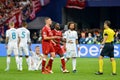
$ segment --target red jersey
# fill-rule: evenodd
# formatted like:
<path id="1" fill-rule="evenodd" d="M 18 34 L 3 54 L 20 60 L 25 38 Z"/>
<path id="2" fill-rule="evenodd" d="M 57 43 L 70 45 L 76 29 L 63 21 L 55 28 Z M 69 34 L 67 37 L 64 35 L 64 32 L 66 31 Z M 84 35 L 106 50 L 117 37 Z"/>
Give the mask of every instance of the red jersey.
<path id="1" fill-rule="evenodd" d="M 53 36 L 52 32 L 50 28 L 46 26 L 44 26 L 42 30 L 42 50 L 43 54 L 46 54 L 47 55 L 52 52 L 55 52 L 54 48 L 51 42 L 51 40 L 46 40 L 45 41 L 44 36 L 50 37 Z"/>
<path id="2" fill-rule="evenodd" d="M 58 42 L 55 44 L 58 44 L 54 46 L 55 52 L 57 54 L 64 54 L 64 53 L 61 47 L 60 42 L 61 39 L 59 37 L 58 39 L 54 39 Z M 57 36 L 62 37 L 62 32 L 58 30 L 52 30 L 53 34 L 53 36 Z"/>
<path id="3" fill-rule="evenodd" d="M 53 34 L 53 36 L 58 36 L 62 37 L 62 32 L 58 30 L 52 30 Z M 55 39 L 57 42 L 57 44 L 60 44 L 60 40 L 62 39 Z"/>
<path id="4" fill-rule="evenodd" d="M 50 27 L 44 26 L 42 30 L 42 42 L 49 42 L 49 44 L 51 40 L 44 40 L 44 36 L 50 37 L 54 35 L 53 34 Z"/>

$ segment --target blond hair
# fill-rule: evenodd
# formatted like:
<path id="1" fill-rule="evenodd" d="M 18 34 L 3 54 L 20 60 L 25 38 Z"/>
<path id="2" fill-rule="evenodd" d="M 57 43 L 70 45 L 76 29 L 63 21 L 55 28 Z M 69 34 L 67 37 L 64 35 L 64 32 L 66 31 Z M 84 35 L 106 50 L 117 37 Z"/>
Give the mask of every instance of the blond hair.
<path id="1" fill-rule="evenodd" d="M 10 22 L 9 25 L 10 26 L 14 26 L 14 22 Z"/>

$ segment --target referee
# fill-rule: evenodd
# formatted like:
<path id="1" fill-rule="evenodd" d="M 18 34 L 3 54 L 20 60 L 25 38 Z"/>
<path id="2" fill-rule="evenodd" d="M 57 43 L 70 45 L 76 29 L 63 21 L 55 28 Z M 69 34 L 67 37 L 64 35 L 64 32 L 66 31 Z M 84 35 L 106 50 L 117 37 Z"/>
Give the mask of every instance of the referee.
<path id="1" fill-rule="evenodd" d="M 113 44 L 115 32 L 110 28 L 111 22 L 108 20 L 107 19 L 104 23 L 104 28 L 103 39 L 102 44 L 100 48 L 102 48 L 102 50 L 99 57 L 99 71 L 94 74 L 98 75 L 102 75 L 103 73 L 103 60 L 104 56 L 106 56 L 110 57 L 110 60 L 112 64 L 112 75 L 116 75 L 116 62 L 114 58 L 114 45 Z"/>

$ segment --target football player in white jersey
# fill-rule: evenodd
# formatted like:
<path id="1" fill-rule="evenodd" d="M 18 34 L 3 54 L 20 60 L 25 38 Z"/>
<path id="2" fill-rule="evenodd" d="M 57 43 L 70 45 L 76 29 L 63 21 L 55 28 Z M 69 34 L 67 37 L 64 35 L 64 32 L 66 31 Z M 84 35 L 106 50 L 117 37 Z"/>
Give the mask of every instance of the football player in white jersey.
<path id="1" fill-rule="evenodd" d="M 18 71 L 19 69 L 19 61 L 18 52 L 18 48 L 19 40 L 17 31 L 14 27 L 14 22 L 10 22 L 9 24 L 10 30 L 9 28 L 6 32 L 6 43 L 7 55 L 7 59 L 6 63 L 7 61 L 7 66 L 5 70 L 6 71 L 8 71 L 10 67 L 10 59 L 12 51 L 13 51 L 15 56 L 17 67 Z"/>
<path id="2" fill-rule="evenodd" d="M 77 24 L 73 22 L 69 22 L 68 25 L 68 29 L 70 30 L 65 31 L 63 38 L 65 39 L 66 45 L 66 59 L 67 57 L 66 63 L 71 57 L 72 59 L 73 74 L 74 73 L 76 72 L 76 63 L 77 51 L 78 37 L 77 31 L 75 31 L 76 25 Z"/>
<path id="3" fill-rule="evenodd" d="M 22 63 L 23 59 L 22 61 L 23 54 L 24 52 L 26 59 L 26 61 L 28 65 L 28 70 L 32 70 L 31 69 L 29 58 L 29 54 L 28 47 L 29 47 L 31 43 L 30 34 L 29 30 L 27 28 L 27 24 L 28 23 L 24 22 L 22 23 L 22 27 L 18 29 L 18 35 L 20 38 L 19 50 L 20 62 L 19 60 L 20 66 L 20 70 L 21 72 L 23 68 L 22 67 Z"/>
<path id="4" fill-rule="evenodd" d="M 42 66 L 42 62 L 43 54 L 40 53 L 40 47 L 38 46 L 35 47 L 35 52 L 30 49 L 31 57 L 30 56 L 31 66 L 32 70 L 41 70 Z"/>

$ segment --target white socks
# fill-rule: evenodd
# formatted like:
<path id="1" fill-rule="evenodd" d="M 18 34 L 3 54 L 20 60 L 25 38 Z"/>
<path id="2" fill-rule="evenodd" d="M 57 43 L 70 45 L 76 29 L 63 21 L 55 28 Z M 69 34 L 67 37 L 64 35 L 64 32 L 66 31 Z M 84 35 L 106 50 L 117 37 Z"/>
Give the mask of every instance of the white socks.
<path id="1" fill-rule="evenodd" d="M 19 65 L 20 71 L 22 71 L 22 63 L 23 61 L 21 56 L 19 59 L 19 63 L 20 67 Z"/>
<path id="2" fill-rule="evenodd" d="M 12 58 L 7 56 L 7 64 L 6 71 L 8 71 L 10 67 L 10 63 L 11 61 L 10 58 Z M 15 57 L 17 68 L 19 71 L 19 58 L 20 57 L 16 56 Z"/>
<path id="3" fill-rule="evenodd" d="M 26 62 L 28 66 L 28 70 L 32 69 L 31 68 L 31 62 L 29 58 L 30 57 L 26 58 Z M 20 70 L 22 71 L 23 68 L 22 67 L 23 60 L 21 56 L 19 59 Z"/>
<path id="4" fill-rule="evenodd" d="M 7 68 L 5 69 L 9 69 L 10 67 L 10 57 L 7 56 Z"/>
<path id="5" fill-rule="evenodd" d="M 76 58 L 72 58 L 72 62 L 73 70 L 76 70 Z"/>
<path id="6" fill-rule="evenodd" d="M 17 56 L 15 56 L 17 68 L 19 71 L 19 57 Z"/>
<path id="7" fill-rule="evenodd" d="M 31 61 L 30 62 L 30 57 L 29 57 L 25 59 L 27 60 L 26 61 L 28 65 L 28 70 L 32 70 Z"/>
<path id="8" fill-rule="evenodd" d="M 26 58 L 27 65 L 29 66 L 29 58 Z"/>
<path id="9" fill-rule="evenodd" d="M 76 70 L 76 58 L 72 58 L 72 66 L 73 70 Z M 68 62 L 66 61 L 70 61 L 66 58 L 65 59 L 66 64 Z"/>

